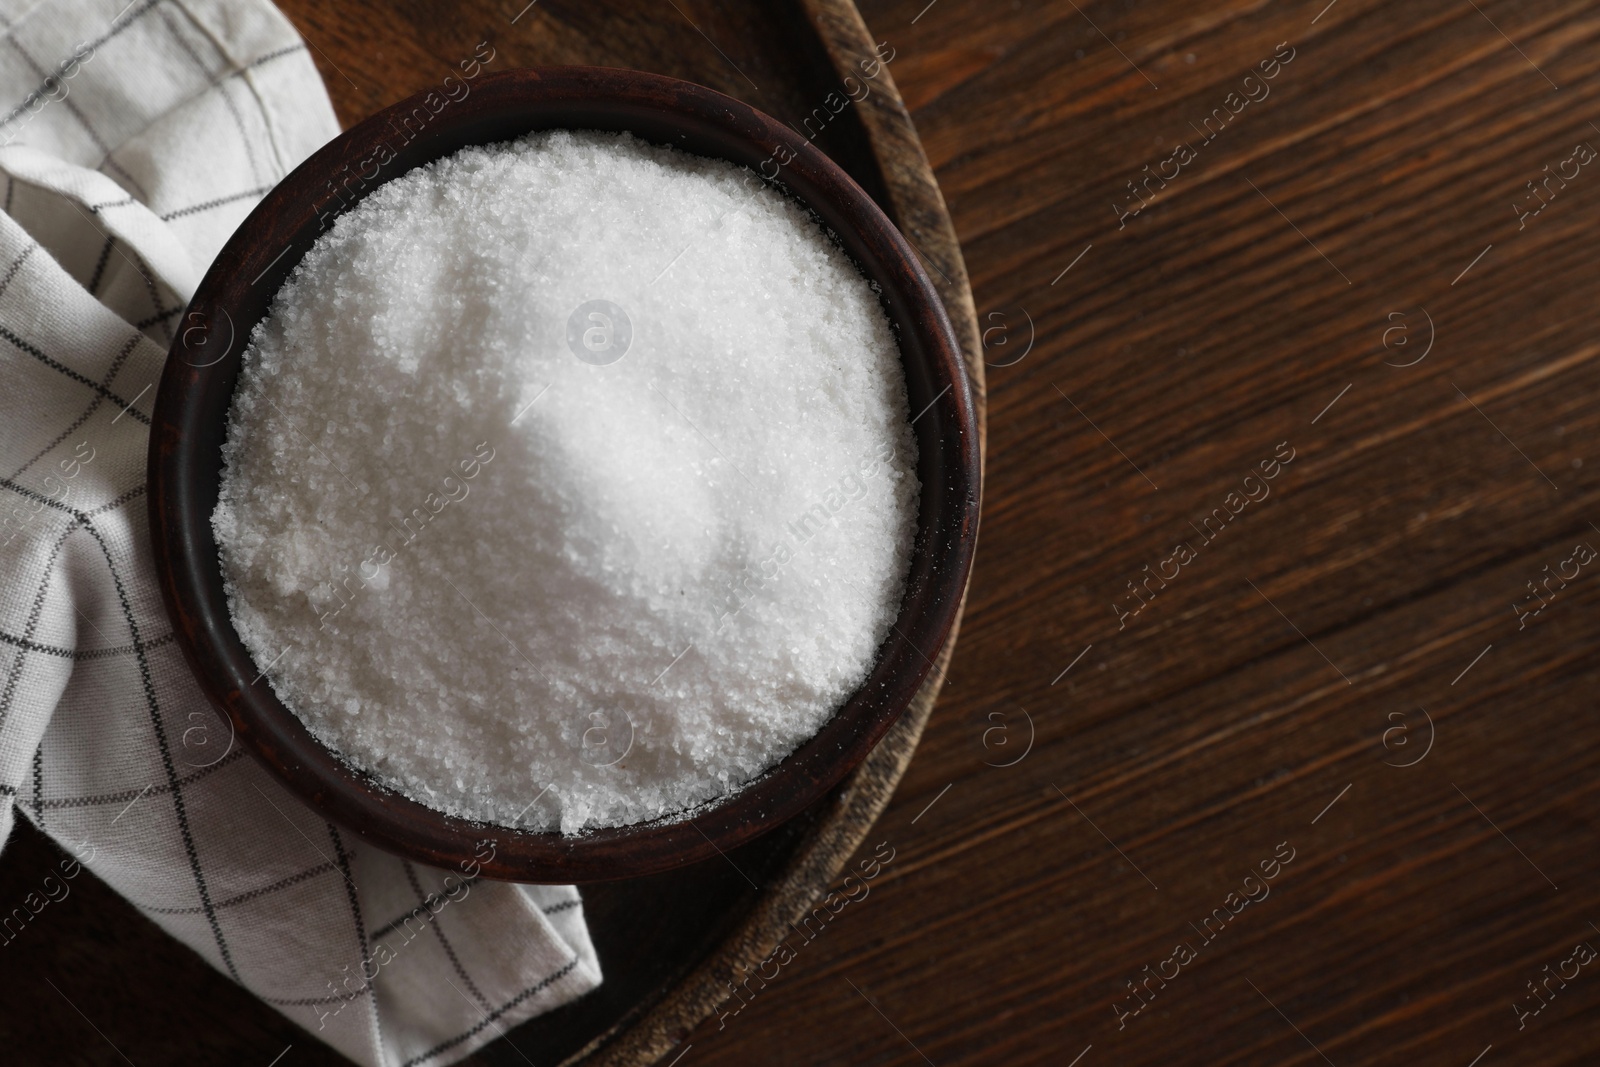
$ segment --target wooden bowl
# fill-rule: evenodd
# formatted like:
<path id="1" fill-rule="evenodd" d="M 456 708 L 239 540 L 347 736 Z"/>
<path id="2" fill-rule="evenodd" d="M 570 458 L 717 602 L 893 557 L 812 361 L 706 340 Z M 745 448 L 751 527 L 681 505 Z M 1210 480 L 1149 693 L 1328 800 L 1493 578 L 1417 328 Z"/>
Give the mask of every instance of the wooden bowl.
<path id="1" fill-rule="evenodd" d="M 237 737 L 288 790 L 321 814 L 390 852 L 441 868 L 472 862 L 483 840 L 495 843 L 484 876 L 527 882 L 595 881 L 645 875 L 706 859 L 772 829 L 808 807 L 860 763 L 916 694 L 956 620 L 975 548 L 980 498 L 979 451 L 973 405 L 957 342 L 939 299 L 910 246 L 875 203 L 841 169 L 785 124 L 708 88 L 661 76 L 611 68 L 559 67 L 508 71 L 459 82 L 451 95 L 420 93 L 344 131 L 282 180 L 233 234 L 198 287 L 171 349 L 154 409 L 148 464 L 151 531 L 159 583 L 180 645 L 209 700 L 230 719 Z M 753 782 L 688 814 L 573 836 L 508 829 L 451 817 L 379 785 L 328 749 L 279 701 L 232 625 L 210 519 L 218 499 L 227 417 L 248 337 L 290 272 L 332 220 L 383 181 L 463 148 L 551 128 L 614 130 L 756 169 L 818 215 L 880 292 L 897 331 L 919 450 L 919 528 L 899 618 L 865 682 L 809 741 Z"/>

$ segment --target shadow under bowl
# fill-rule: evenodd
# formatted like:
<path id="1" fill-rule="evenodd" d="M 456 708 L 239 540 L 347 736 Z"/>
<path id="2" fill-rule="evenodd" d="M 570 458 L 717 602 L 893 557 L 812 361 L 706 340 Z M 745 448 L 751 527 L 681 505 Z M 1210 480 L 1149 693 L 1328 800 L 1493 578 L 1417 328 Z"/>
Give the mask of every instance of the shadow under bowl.
<path id="1" fill-rule="evenodd" d="M 301 164 L 267 195 L 229 240 L 200 284 L 173 341 L 154 408 L 148 463 L 151 533 L 159 584 L 181 648 L 208 699 L 228 717 L 237 738 L 291 793 L 328 819 L 393 853 L 437 867 L 480 865 L 483 876 L 525 882 L 581 882 L 642 876 L 700 861 L 774 828 L 815 802 L 862 761 L 918 692 L 956 621 L 975 549 L 980 495 L 979 451 L 972 397 L 959 347 L 941 302 L 905 239 L 867 194 L 828 158 L 784 124 L 731 98 L 694 84 L 631 70 L 558 66 L 480 75 L 458 99 L 420 93 L 348 129 Z M 211 520 L 219 495 L 227 420 L 247 341 L 291 271 L 333 219 L 383 182 L 464 148 L 555 128 L 615 131 L 752 168 L 816 214 L 869 279 L 876 283 L 899 343 L 914 421 L 922 488 L 911 568 L 897 621 L 864 683 L 806 743 L 745 787 L 682 815 L 570 836 L 492 826 L 447 815 L 382 786 L 329 749 L 279 700 L 232 624 Z M 493 842 L 492 858 L 483 862 L 479 843 Z"/>

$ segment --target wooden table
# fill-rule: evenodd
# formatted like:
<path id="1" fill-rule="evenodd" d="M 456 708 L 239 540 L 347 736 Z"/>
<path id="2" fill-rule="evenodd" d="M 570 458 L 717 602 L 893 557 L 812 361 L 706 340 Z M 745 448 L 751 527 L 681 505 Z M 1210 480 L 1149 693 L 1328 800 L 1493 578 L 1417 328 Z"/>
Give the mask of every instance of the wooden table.
<path id="1" fill-rule="evenodd" d="M 873 835 L 896 854 L 879 879 L 742 1007 L 683 1036 L 680 1067 L 720 1064 L 1532 1064 L 1593 1063 L 1600 1052 L 1600 971 L 1577 946 L 1600 946 L 1595 813 L 1600 582 L 1597 483 L 1600 171 L 1573 150 L 1600 137 L 1600 15 L 1575 0 L 1313 0 L 1290 4 L 863 0 L 932 159 L 962 242 L 987 343 L 990 443 L 982 545 L 949 684 L 906 779 Z M 282 1067 L 337 1060 L 172 943 L 129 934 L 129 916 L 74 896 L 52 914 L 75 931 L 66 960 L 120 1007 L 99 1018 L 136 1062 L 265 1062 L 293 1041 Z M 706 82 L 759 106 L 784 72 L 757 65 L 737 32 L 742 13 L 706 2 L 639 3 L 636 27 L 545 0 L 494 39 L 517 60 L 620 62 L 633 34 L 681 33 L 686 71 L 728 68 Z M 407 3 L 349 35 L 347 18 L 298 2 L 289 9 L 319 52 L 342 119 L 353 120 L 427 82 L 438 55 L 470 52 L 480 27 Z M 78 1063 L 122 1063 L 74 1015 L 48 1019 Z M 29 884 L 51 853 L 26 833 L 9 846 L 0 889 Z M 0 1034 L 36 1031 L 15 1006 L 0 1012 Z M 522 1063 L 502 1042 L 473 1062 Z"/>

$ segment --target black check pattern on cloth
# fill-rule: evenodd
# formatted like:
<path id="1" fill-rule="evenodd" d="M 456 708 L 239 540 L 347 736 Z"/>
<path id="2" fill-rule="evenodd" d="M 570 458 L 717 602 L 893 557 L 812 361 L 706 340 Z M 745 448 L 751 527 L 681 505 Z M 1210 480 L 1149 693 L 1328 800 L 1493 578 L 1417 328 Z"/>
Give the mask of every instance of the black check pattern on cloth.
<path id="1" fill-rule="evenodd" d="M 517 886 L 411 864 L 357 843 L 284 792 L 241 748 L 190 677 L 162 606 L 150 563 L 144 475 L 151 406 L 175 317 L 227 235 L 282 175 L 337 131 L 329 103 L 303 44 L 276 8 L 259 0 L 49 0 L 0 29 L 0 147 L 0 625 L 0 841 L 20 811 L 137 907 L 219 970 L 360 1065 L 430 1067 L 454 1062 L 523 1020 L 583 995 L 602 977 L 573 886 Z M 0 941 L 36 935 L 25 911 L 0 916 Z"/>

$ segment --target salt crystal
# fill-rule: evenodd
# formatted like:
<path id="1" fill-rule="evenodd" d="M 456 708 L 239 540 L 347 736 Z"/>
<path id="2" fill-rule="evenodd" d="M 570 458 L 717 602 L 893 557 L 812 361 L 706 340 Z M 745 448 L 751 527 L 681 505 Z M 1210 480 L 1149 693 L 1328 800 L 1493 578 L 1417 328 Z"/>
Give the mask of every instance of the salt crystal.
<path id="1" fill-rule="evenodd" d="M 383 184 L 337 221 L 308 252 L 250 338 L 229 421 L 221 499 L 213 517 L 234 624 L 277 694 L 331 750 L 387 785 L 441 811 L 485 822 L 569 833 L 674 815 L 741 787 L 810 738 L 865 679 L 898 611 L 914 538 L 919 487 L 904 377 L 892 331 L 873 288 L 804 209 L 742 168 L 614 134 L 556 131 L 463 151 Z"/>

